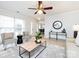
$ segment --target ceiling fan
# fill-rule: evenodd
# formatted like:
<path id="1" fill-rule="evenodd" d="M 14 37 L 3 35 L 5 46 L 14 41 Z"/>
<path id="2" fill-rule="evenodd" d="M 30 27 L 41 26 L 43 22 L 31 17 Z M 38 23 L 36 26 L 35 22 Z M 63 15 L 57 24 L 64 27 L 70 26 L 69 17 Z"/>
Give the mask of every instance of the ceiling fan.
<path id="1" fill-rule="evenodd" d="M 29 8 L 27 9 L 38 10 L 33 14 L 37 14 L 37 13 L 41 14 L 41 13 L 45 14 L 47 13 L 43 10 L 50 10 L 54 8 L 52 6 L 48 7 L 43 7 L 43 5 L 42 1 L 38 1 L 38 3 L 37 8 Z"/>

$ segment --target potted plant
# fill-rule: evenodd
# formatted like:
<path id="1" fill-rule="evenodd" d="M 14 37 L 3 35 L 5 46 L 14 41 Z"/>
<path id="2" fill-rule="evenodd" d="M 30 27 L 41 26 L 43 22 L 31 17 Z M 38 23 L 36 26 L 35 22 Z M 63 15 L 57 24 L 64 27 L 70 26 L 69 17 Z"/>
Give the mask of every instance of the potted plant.
<path id="1" fill-rule="evenodd" d="M 42 36 L 41 32 L 36 32 L 35 38 L 36 38 L 35 42 L 37 43 L 41 43 L 41 40 Z"/>

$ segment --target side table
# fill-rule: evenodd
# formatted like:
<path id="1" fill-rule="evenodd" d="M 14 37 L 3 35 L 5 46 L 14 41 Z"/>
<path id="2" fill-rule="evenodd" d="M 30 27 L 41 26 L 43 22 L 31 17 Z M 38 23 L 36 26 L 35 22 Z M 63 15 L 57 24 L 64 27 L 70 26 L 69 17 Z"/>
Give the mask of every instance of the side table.
<path id="1" fill-rule="evenodd" d="M 19 44 L 23 43 L 23 38 L 22 40 L 23 35 L 18 35 L 17 38 L 17 44 Z"/>

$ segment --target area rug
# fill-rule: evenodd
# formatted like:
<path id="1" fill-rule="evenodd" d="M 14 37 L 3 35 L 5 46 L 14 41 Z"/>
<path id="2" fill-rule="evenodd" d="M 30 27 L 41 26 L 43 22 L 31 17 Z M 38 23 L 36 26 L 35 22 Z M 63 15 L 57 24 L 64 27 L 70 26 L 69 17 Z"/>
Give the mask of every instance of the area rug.
<path id="1" fill-rule="evenodd" d="M 47 45 L 46 49 L 45 49 L 35 58 L 64 58 L 65 56 L 65 48 L 59 46 L 53 45 Z M 0 58 L 21 58 L 19 55 L 18 47 L 16 46 L 17 47 L 13 47 L 6 49 L 8 50 L 0 50 Z M 39 54 L 39 50 L 43 49 L 41 47 L 39 48 L 38 49 L 36 52 L 33 52 L 31 58 L 32 58 L 36 57 L 34 56 L 37 55 L 37 51 Z M 23 56 L 24 58 L 28 58 L 28 54 L 24 54 Z"/>

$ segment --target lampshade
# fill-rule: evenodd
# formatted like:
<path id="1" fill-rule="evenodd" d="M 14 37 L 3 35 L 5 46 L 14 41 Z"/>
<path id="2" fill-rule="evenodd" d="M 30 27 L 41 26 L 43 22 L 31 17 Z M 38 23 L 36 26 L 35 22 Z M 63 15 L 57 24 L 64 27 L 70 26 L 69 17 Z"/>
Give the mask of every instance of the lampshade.
<path id="1" fill-rule="evenodd" d="M 73 26 L 73 30 L 75 31 L 79 31 L 79 25 L 77 24 Z"/>

